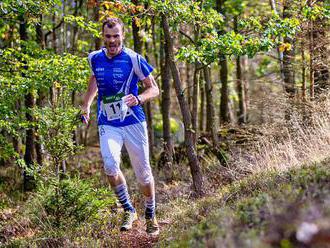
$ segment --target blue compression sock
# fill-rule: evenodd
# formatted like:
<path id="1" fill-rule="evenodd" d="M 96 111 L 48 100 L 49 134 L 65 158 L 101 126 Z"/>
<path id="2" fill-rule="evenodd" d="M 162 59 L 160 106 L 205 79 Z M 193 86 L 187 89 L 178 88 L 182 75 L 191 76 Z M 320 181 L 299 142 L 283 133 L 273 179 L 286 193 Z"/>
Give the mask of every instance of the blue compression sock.
<path id="1" fill-rule="evenodd" d="M 150 196 L 152 197 L 146 197 L 145 200 L 145 209 L 146 207 L 145 214 L 145 218 L 148 219 L 152 219 L 155 215 L 155 196 Z"/>
<path id="2" fill-rule="evenodd" d="M 117 185 L 114 189 L 116 195 L 124 210 L 125 211 L 135 212 L 135 209 L 132 204 L 129 196 L 126 184 L 119 184 L 121 185 Z"/>

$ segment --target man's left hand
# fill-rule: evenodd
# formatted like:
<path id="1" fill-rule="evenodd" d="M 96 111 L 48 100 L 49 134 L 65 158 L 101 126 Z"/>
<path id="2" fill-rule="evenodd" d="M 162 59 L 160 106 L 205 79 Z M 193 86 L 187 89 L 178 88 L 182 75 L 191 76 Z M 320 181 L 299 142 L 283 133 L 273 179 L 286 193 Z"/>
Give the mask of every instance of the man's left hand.
<path id="1" fill-rule="evenodd" d="M 130 95 L 125 96 L 124 100 L 128 107 L 130 107 L 135 106 L 139 104 L 139 102 L 137 98 L 137 97 L 132 94 L 128 94 Z"/>

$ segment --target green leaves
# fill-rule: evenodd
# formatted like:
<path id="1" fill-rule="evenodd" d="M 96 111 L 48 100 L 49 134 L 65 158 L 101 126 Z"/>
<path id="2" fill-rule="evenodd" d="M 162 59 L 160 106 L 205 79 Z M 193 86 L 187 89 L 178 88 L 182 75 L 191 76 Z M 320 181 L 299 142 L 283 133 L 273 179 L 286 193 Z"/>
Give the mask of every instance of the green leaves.
<path id="1" fill-rule="evenodd" d="M 43 138 L 39 140 L 44 146 L 51 157 L 54 163 L 58 163 L 73 154 L 78 148 L 73 142 L 72 133 L 77 127 L 79 121 L 77 118 L 78 110 L 72 106 L 71 95 L 73 91 L 80 92 L 85 89 L 89 71 L 87 60 L 70 54 L 57 55 L 36 48 L 33 43 L 25 43 L 28 53 L 23 53 L 11 48 L 0 50 L 1 57 L 0 62 L 2 72 L 0 76 L 0 96 L 1 100 L 0 105 L 0 129 L 9 134 L 15 136 L 22 135 L 25 130 L 30 127 L 37 127 L 38 131 L 36 134 Z M 50 101 L 44 106 L 40 106 L 33 109 L 26 108 L 23 104 L 25 95 L 32 92 L 35 98 L 40 97 L 39 94 L 47 94 L 51 88 L 55 89 L 56 97 Z M 2 157 L 12 156 L 9 148 L 0 151 Z M 34 117 L 34 121 L 27 121 L 25 117 L 25 113 L 29 113 Z"/>
<path id="2" fill-rule="evenodd" d="M 56 178 L 51 178 L 48 180 L 39 181 L 37 192 L 30 201 L 32 206 L 37 206 L 29 210 L 35 218 L 34 220 L 38 226 L 48 228 L 47 225 L 50 225 L 50 227 L 63 228 L 73 225 L 75 227 L 87 220 L 92 221 L 99 218 L 101 210 L 116 205 L 116 197 L 106 187 L 96 188 L 88 181 L 77 178 L 68 178 L 63 180 L 59 180 Z"/>
<path id="3" fill-rule="evenodd" d="M 87 21 L 83 16 L 79 16 L 67 15 L 64 17 L 64 21 L 71 24 L 75 23 L 76 24 L 81 28 L 86 31 L 91 33 L 94 37 L 98 37 L 99 38 L 101 36 L 100 31 L 101 27 L 100 23 L 96 23 L 92 21 Z"/>

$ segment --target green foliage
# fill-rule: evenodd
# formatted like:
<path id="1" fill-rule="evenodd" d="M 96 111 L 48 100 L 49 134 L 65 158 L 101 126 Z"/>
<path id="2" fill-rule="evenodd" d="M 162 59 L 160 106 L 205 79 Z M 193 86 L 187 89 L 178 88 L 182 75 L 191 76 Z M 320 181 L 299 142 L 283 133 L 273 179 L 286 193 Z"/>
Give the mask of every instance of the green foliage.
<path id="1" fill-rule="evenodd" d="M 240 202 L 237 206 L 237 214 L 238 218 L 242 221 L 243 224 L 251 226 L 260 224 L 263 221 L 260 217 L 259 211 L 266 203 L 268 198 L 267 194 L 261 194 L 251 199 L 247 199 Z"/>
<path id="2" fill-rule="evenodd" d="M 55 164 L 55 165 L 59 165 L 61 161 L 65 160 L 75 153 L 79 148 L 74 143 L 73 136 L 73 132 L 77 127 L 80 122 L 79 114 L 79 110 L 71 107 L 64 108 L 60 107 L 54 108 L 45 107 L 41 109 L 36 109 L 34 115 L 36 120 L 36 124 L 38 132 L 37 134 L 41 136 L 42 142 L 49 153 Z"/>
<path id="3" fill-rule="evenodd" d="M 92 221 L 99 218 L 102 210 L 114 206 L 116 202 L 116 199 L 112 192 L 107 189 L 109 188 L 94 188 L 91 182 L 77 178 L 69 178 L 61 180 L 57 178 L 48 178 L 48 181 L 39 181 L 38 189 L 30 201 L 31 206 L 30 206 L 28 211 L 31 212 L 34 217 L 34 222 L 38 225 L 42 224 L 57 228 L 63 228 L 70 225 L 77 226 L 86 221 Z"/>
<path id="4" fill-rule="evenodd" d="M 86 21 L 84 17 L 83 16 L 79 16 L 67 15 L 64 17 L 64 21 L 71 24 L 75 23 L 81 28 L 86 31 L 91 33 L 94 37 L 100 37 L 101 35 L 100 33 L 101 27 L 100 23 L 96 23 L 92 21 Z"/>
<path id="5" fill-rule="evenodd" d="M 0 103 L 0 128 L 10 135 L 18 137 L 24 133 L 27 128 L 34 127 L 38 128 L 37 134 L 41 137 L 40 141 L 44 146 L 56 165 L 63 160 L 74 154 L 78 147 L 73 143 L 72 132 L 76 129 L 79 122 L 78 116 L 78 109 L 73 107 L 71 98 L 73 91 L 80 92 L 84 90 L 89 72 L 87 61 L 70 54 L 55 55 L 45 50 L 40 50 L 34 42 L 21 42 L 25 52 L 9 48 L 0 50 L 1 57 L 0 64 L 3 72 L 0 76 L 0 96 L 3 100 Z M 47 95 L 50 88 L 54 88 L 57 97 L 44 106 L 37 106 L 33 109 L 29 109 L 25 107 L 21 106 L 26 94 L 32 93 L 36 98 L 42 94 Z M 3 157 L 13 156 L 11 144 L 7 143 L 0 151 Z M 25 117 L 26 113 L 30 114 L 34 117 L 34 121 L 27 121 Z"/>
<path id="6" fill-rule="evenodd" d="M 19 15 L 24 15 L 29 18 L 30 21 L 37 22 L 37 18 L 39 14 L 49 14 L 53 9 L 56 5 L 60 5 L 62 1 L 58 0 L 41 0 L 37 1 L 31 0 L 2 0 L 0 4 L 0 16 L 3 18 L 9 19 L 17 17 Z"/>
<path id="7" fill-rule="evenodd" d="M 267 51 L 279 45 L 278 37 L 293 36 L 298 29 L 300 22 L 297 18 L 282 19 L 275 15 L 273 17 L 263 21 L 257 18 L 245 19 L 239 21 L 239 32 L 230 31 L 223 34 L 218 33 L 214 30 L 203 37 L 195 44 L 191 44 L 180 48 L 177 55 L 178 59 L 186 61 L 190 63 L 198 62 L 204 64 L 209 64 L 219 60 L 219 54 L 233 56 L 231 55 L 238 56 L 247 55 L 252 58 L 257 53 L 263 51 Z"/>
<path id="8" fill-rule="evenodd" d="M 302 12 L 303 16 L 307 19 L 315 20 L 319 18 L 323 18 L 330 19 L 330 4 L 328 4 L 328 6 L 324 3 L 318 3 L 313 6 L 304 6 L 302 10 Z M 324 5 L 326 6 L 323 6 Z"/>
<path id="9" fill-rule="evenodd" d="M 7 161 L 13 158 L 16 158 L 17 156 L 17 154 L 11 144 L 8 143 L 6 138 L 2 135 L 0 133 L 0 160 Z"/>

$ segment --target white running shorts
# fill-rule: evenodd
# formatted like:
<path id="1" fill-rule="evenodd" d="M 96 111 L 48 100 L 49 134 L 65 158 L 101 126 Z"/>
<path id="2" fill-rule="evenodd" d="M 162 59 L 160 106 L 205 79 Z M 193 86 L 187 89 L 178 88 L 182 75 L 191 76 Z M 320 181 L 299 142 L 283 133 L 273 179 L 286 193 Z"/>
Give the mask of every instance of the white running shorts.
<path id="1" fill-rule="evenodd" d="M 153 181 L 153 177 L 149 160 L 149 154 L 148 135 L 146 122 L 144 122 L 122 127 L 117 127 L 106 125 L 100 125 L 99 128 L 100 148 L 104 164 L 105 173 L 110 176 L 116 176 L 120 171 L 121 151 L 123 144 L 124 144 L 128 152 L 133 169 L 139 183 L 143 185 L 149 184 Z"/>

